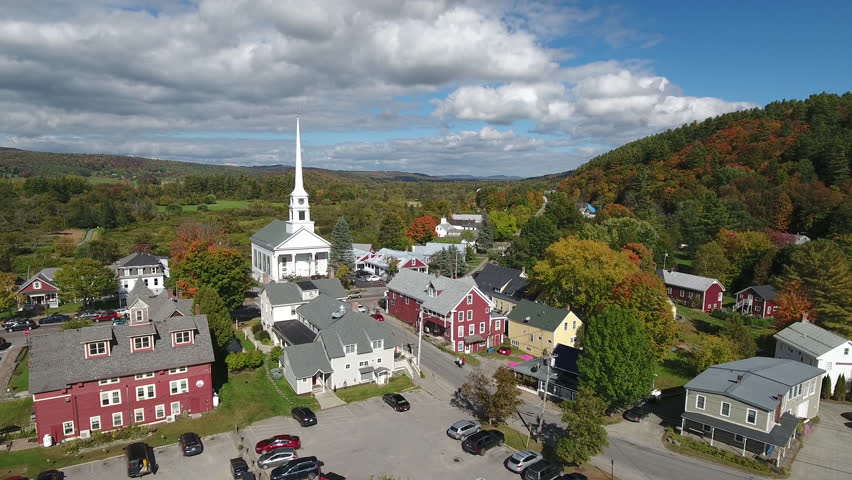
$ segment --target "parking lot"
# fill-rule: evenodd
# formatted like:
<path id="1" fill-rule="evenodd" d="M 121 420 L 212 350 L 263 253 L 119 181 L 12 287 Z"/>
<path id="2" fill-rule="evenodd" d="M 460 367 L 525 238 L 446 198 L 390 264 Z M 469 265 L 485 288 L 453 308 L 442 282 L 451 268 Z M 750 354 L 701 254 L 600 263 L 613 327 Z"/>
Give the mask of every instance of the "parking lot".
<path id="1" fill-rule="evenodd" d="M 352 479 L 365 480 L 384 474 L 395 475 L 404 480 L 429 480 L 441 478 L 468 480 L 514 480 L 519 477 L 506 470 L 502 463 L 513 451 L 505 446 L 488 451 L 485 456 L 475 456 L 463 452 L 459 441 L 449 438 L 445 432 L 452 423 L 465 417 L 461 412 L 421 390 L 404 393 L 412 406 L 409 412 L 397 413 L 377 398 L 318 412 L 318 425 L 302 429 L 293 419 L 278 417 L 262 421 L 246 430 L 245 444 L 251 448 L 257 441 L 277 434 L 288 433 L 300 435 L 302 443 L 301 456 L 316 456 L 325 463 L 323 471 L 332 471 Z"/>

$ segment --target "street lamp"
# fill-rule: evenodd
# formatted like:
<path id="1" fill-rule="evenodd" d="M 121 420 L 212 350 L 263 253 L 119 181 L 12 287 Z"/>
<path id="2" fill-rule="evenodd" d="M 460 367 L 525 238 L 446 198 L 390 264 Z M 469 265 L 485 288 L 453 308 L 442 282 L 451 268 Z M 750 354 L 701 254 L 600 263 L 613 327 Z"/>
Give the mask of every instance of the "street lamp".
<path id="1" fill-rule="evenodd" d="M 669 252 L 665 252 L 664 255 L 664 261 L 663 270 L 667 269 L 666 268 L 666 261 L 669 254 L 667 253 Z"/>

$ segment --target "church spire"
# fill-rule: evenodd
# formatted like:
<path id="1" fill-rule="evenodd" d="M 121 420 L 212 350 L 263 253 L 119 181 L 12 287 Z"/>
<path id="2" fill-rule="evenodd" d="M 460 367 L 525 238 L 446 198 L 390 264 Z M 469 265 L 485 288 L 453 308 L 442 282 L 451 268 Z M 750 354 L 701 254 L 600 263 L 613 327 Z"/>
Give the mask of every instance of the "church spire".
<path id="1" fill-rule="evenodd" d="M 291 196 L 308 196 L 303 185 L 302 162 L 301 153 L 300 130 L 299 119 L 297 116 L 296 135 L 296 149 L 295 172 L 295 182 L 294 189 Z"/>
<path id="2" fill-rule="evenodd" d="M 289 220 L 286 224 L 286 232 L 293 233 L 302 228 L 312 232 L 314 231 L 314 223 L 310 217 L 310 209 L 308 195 L 304 188 L 302 167 L 300 133 L 299 119 L 297 116 L 296 137 L 296 156 L 294 188 L 290 195 L 289 216 Z"/>

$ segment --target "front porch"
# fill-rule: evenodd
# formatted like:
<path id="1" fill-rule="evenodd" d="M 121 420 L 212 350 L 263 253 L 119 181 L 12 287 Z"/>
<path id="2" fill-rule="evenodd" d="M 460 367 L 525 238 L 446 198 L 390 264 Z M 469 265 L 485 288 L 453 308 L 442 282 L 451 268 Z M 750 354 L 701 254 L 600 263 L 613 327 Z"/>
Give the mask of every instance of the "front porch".
<path id="1" fill-rule="evenodd" d="M 284 254 L 277 254 L 276 259 L 278 267 L 279 278 L 284 279 L 292 277 L 299 277 L 308 278 L 315 275 L 327 275 L 328 271 L 328 252 L 316 250 L 302 250 Z"/>
<path id="2" fill-rule="evenodd" d="M 41 308 L 57 308 L 59 305 L 58 293 L 52 292 L 54 293 L 36 293 L 38 294 L 25 293 L 25 303 L 20 306 L 24 309 Z"/>

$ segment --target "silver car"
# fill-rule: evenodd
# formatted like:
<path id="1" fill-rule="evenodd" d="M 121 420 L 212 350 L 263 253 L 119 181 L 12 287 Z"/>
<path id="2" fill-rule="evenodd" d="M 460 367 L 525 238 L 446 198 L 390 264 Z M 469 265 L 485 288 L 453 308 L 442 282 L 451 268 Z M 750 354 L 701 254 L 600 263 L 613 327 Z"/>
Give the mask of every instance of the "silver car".
<path id="1" fill-rule="evenodd" d="M 447 431 L 447 435 L 455 439 L 459 439 L 460 440 L 481 430 L 481 426 L 479 422 L 467 420 L 461 420 L 454 423 Z"/>
<path id="2" fill-rule="evenodd" d="M 541 453 L 531 450 L 523 450 L 516 453 L 509 457 L 505 461 L 505 466 L 511 471 L 517 473 L 522 473 L 527 468 L 533 464 L 543 459 L 543 455 Z"/>
<path id="3" fill-rule="evenodd" d="M 265 469 L 277 467 L 294 459 L 299 458 L 294 448 L 282 447 L 262 454 L 258 459 L 258 464 L 260 467 Z"/>

